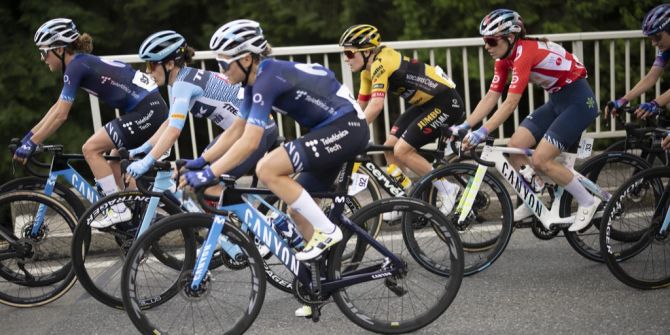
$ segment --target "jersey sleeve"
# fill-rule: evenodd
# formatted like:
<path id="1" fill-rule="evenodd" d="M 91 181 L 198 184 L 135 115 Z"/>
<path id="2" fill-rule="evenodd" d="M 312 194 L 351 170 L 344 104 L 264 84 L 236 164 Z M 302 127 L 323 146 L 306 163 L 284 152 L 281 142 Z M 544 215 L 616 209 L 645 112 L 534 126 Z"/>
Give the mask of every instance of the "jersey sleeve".
<path id="1" fill-rule="evenodd" d="M 201 96 L 204 92 L 201 87 L 191 83 L 182 81 L 177 81 L 172 88 L 172 99 L 169 112 L 169 125 L 178 129 L 182 129 L 185 123 L 191 100 L 195 97 Z"/>
<path id="2" fill-rule="evenodd" d="M 371 84 L 371 98 L 384 98 L 388 90 L 388 86 L 389 76 L 391 72 L 387 69 L 382 60 L 378 59 L 373 62 L 370 70 Z"/>
<path id="3" fill-rule="evenodd" d="M 651 65 L 654 66 L 664 68 L 668 63 L 669 60 L 670 62 L 670 49 L 663 52 L 659 52 L 653 64 Z"/>
<path id="4" fill-rule="evenodd" d="M 360 76 L 360 86 L 359 90 L 358 99 L 360 101 L 369 101 L 371 96 L 371 83 L 370 72 L 367 70 L 362 70 Z"/>
<path id="5" fill-rule="evenodd" d="M 495 92 L 502 93 L 503 90 L 506 83 L 509 70 L 508 66 L 506 65 L 504 61 L 500 60 L 496 60 L 494 67 L 494 74 L 489 90 Z"/>
<path id="6" fill-rule="evenodd" d="M 80 85 L 81 79 L 84 74 L 86 67 L 82 65 L 80 61 L 75 58 L 68 65 L 66 69 L 65 73 L 63 77 L 64 85 L 60 95 L 60 99 L 69 102 L 74 102 L 76 95 L 77 90 Z"/>
<path id="7" fill-rule="evenodd" d="M 286 81 L 274 80 L 275 75 L 272 67 L 268 66 L 262 73 L 257 75 L 255 83 L 251 89 L 245 87 L 245 91 L 250 90 L 250 101 L 251 105 L 247 118 L 247 123 L 266 128 L 265 127 L 272 122 L 270 115 L 275 100 L 283 93 L 290 88 L 290 84 Z M 245 104 L 247 99 L 245 94 Z"/>
<path id="8" fill-rule="evenodd" d="M 512 68 L 512 76 L 508 93 L 517 94 L 522 94 L 525 90 L 527 86 L 530 79 L 530 75 L 533 64 L 532 53 L 527 50 L 524 53 L 523 46 L 518 46 Z"/>

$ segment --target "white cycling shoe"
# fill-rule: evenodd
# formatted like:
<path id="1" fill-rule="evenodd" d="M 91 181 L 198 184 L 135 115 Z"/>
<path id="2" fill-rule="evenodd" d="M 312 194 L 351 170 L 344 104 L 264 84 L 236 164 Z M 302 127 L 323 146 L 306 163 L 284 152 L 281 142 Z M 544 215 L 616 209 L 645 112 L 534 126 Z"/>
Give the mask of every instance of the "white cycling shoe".
<path id="1" fill-rule="evenodd" d="M 594 201 L 592 205 L 588 207 L 584 207 L 580 206 L 577 211 L 577 215 L 573 224 L 569 226 L 568 231 L 575 232 L 583 229 L 589 225 L 592 219 L 596 212 L 598 207 L 602 201 L 600 198 L 594 197 Z"/>
<path id="2" fill-rule="evenodd" d="M 447 193 L 438 191 L 437 196 L 437 202 L 436 206 L 445 216 L 451 213 L 457 200 L 458 193 L 460 189 L 459 185 L 451 184 Z"/>
<path id="3" fill-rule="evenodd" d="M 296 317 L 310 317 L 312 314 L 312 310 L 310 306 L 304 305 L 303 306 L 297 309 L 296 309 L 294 313 Z"/>
<path id="4" fill-rule="evenodd" d="M 521 221 L 532 216 L 534 214 L 533 213 L 529 207 L 524 203 L 521 204 L 521 205 L 514 210 L 513 217 L 513 221 L 516 222 Z"/>
<path id="5" fill-rule="evenodd" d="M 102 229 L 107 228 L 119 223 L 128 221 L 132 219 L 133 215 L 129 208 L 122 204 L 118 205 L 115 205 L 109 208 L 102 218 L 94 220 L 90 225 L 90 227 L 98 229 Z"/>

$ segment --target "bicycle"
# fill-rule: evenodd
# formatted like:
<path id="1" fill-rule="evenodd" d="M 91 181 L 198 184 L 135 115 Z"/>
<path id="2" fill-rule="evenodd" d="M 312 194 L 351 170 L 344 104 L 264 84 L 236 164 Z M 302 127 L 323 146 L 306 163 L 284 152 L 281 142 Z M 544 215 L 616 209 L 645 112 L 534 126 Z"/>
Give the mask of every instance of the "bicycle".
<path id="1" fill-rule="evenodd" d="M 652 168 L 638 173 L 621 185 L 604 210 L 602 224 L 606 227 L 600 231 L 601 252 L 609 269 L 617 279 L 629 286 L 640 289 L 656 289 L 670 286 L 670 275 L 668 271 L 670 250 L 670 166 Z M 634 238 L 623 241 L 617 238 L 616 232 L 626 231 Z M 666 134 L 666 129 L 656 128 L 655 134 Z"/>
<path id="2" fill-rule="evenodd" d="M 271 251 L 295 276 L 294 293 L 300 301 L 311 306 L 313 322 L 319 320 L 321 307 L 331 297 L 346 316 L 358 325 L 370 331 L 396 333 L 412 331 L 427 325 L 442 314 L 454 299 L 462 279 L 462 249 L 455 230 L 444 222 L 445 217 L 436 209 L 417 199 L 395 198 L 379 200 L 362 208 L 350 219 L 342 215 L 347 186 L 353 162 L 344 165 L 337 179 L 337 188 L 334 193 L 313 195 L 334 200 L 329 216 L 343 228 L 344 238 L 325 255 L 307 265 L 296 260 L 294 252 L 265 219 L 265 209 L 279 211 L 249 189 L 236 189 L 232 180 L 224 178 L 226 188 L 222 196 L 228 199 L 239 198 L 234 204 L 219 205 L 214 218 L 201 214 L 188 213 L 172 216 L 151 227 L 131 248 L 123 270 L 122 289 L 124 305 L 133 323 L 141 333 L 168 332 L 205 332 L 215 329 L 228 333 L 240 333 L 247 329 L 259 313 L 264 298 L 265 282 L 258 250 L 247 237 L 246 231 L 261 238 Z M 209 268 L 212 254 L 221 233 L 238 246 L 247 266 L 237 269 Z M 376 220 L 384 211 L 403 211 L 402 233 L 389 232 L 392 237 L 387 240 L 383 229 L 378 240 L 373 239 L 361 226 L 369 219 Z M 416 220 L 428 221 L 434 232 L 441 235 L 441 262 L 436 262 L 426 254 L 417 240 L 423 238 L 407 228 Z M 183 255 L 183 267 L 179 270 L 172 269 L 153 259 L 149 251 L 151 245 L 158 242 L 167 245 L 169 240 L 173 253 Z M 367 310 L 365 302 L 380 292 L 401 302 L 383 304 L 384 308 L 376 314 Z M 420 295 L 403 286 L 416 272 L 422 273 Z M 193 228 L 210 230 L 206 242 L 197 253 Z M 161 301 L 154 295 L 156 291 L 174 291 L 174 296 L 169 301 Z M 149 278 L 139 276 L 141 268 L 157 272 Z M 414 312 L 408 321 L 401 318 L 402 312 Z M 147 309 L 142 307 L 160 301 L 160 305 Z M 423 306 L 408 307 L 415 300 Z M 241 221 L 240 229 L 234 223 L 235 217 Z M 401 252 L 389 251 L 394 247 L 400 246 Z M 379 256 L 368 261 L 374 254 Z"/>
<path id="3" fill-rule="evenodd" d="M 532 155 L 532 150 L 498 147 L 493 147 L 493 138 L 488 138 L 482 149 L 481 157 L 475 154 L 475 148 L 471 148 L 469 156 L 477 162 L 478 166 L 459 163 L 437 169 L 419 181 L 410 195 L 434 203 L 435 199 L 435 191 L 431 181 L 435 178 L 444 178 L 461 186 L 461 190 L 455 210 L 447 216 L 458 229 L 465 251 L 465 275 L 475 274 L 491 266 L 503 252 L 511 236 L 513 227 L 513 206 L 506 184 L 532 209 L 536 218 L 547 223 L 554 224 L 554 230 L 563 230 L 566 238 L 572 247 L 581 255 L 594 260 L 601 258 L 599 254 L 600 250 L 585 241 L 582 234 L 587 234 L 592 229 L 598 229 L 598 218 L 602 216 L 602 209 L 597 212 L 591 224 L 579 232 L 568 232 L 565 228 L 574 221 L 571 196 L 551 180 L 544 180 L 553 186 L 547 187 L 551 202 L 551 208 L 545 205 L 540 194 L 534 192 L 512 167 L 504 155 L 515 154 Z M 606 202 L 610 194 L 591 179 L 598 179 L 603 166 L 612 162 L 624 162 L 626 166 L 635 168 L 646 163 L 639 158 L 626 154 L 595 156 L 590 164 L 584 164 L 579 170 L 587 172 L 588 178 L 572 168 L 578 154 L 573 153 L 562 153 L 558 159 L 576 174 L 582 176 L 581 181 L 589 191 Z M 489 167 L 495 167 L 502 178 L 486 170 Z"/>
<path id="4" fill-rule="evenodd" d="M 41 306 L 54 301 L 69 291 L 76 281 L 69 257 L 69 247 L 76 220 L 73 214 L 59 202 L 41 193 L 28 191 L 14 191 L 0 194 L 0 232 L 0 303 L 15 307 L 32 307 Z"/>
<path id="5" fill-rule="evenodd" d="M 626 134 L 626 138 L 615 142 L 607 147 L 604 152 L 628 152 L 640 157 L 646 161 L 650 166 L 662 166 L 667 165 L 669 159 L 667 151 L 661 149 L 657 137 L 648 135 L 653 135 L 655 129 L 670 126 L 670 120 L 659 114 L 655 117 L 643 121 L 645 125 L 640 125 L 633 122 L 625 122 L 621 112 L 614 117 L 615 121 L 624 127 Z M 623 107 L 622 111 L 628 114 L 633 114 L 638 107 Z"/>

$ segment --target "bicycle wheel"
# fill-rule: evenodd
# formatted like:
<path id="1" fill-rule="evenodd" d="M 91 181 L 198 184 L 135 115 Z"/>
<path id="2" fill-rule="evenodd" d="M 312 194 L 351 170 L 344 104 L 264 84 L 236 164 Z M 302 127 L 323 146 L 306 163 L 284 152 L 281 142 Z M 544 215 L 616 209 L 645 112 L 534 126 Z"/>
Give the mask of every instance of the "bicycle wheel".
<path id="1" fill-rule="evenodd" d="M 502 253 L 506 247 L 511 237 L 513 225 L 513 212 L 511 199 L 504 185 L 489 172 L 486 172 L 479 191 L 475 199 L 471 212 L 462 224 L 458 224 L 458 216 L 453 213 L 446 213 L 447 219 L 458 231 L 465 253 L 465 266 L 464 275 L 468 276 L 484 270 L 490 266 Z M 470 178 L 474 177 L 477 167 L 469 164 L 454 164 L 434 170 L 419 181 L 410 193 L 410 197 L 421 199 L 435 205 L 437 201 L 437 191 L 432 184 L 433 180 L 443 178 L 449 182 L 459 185 L 460 189 L 457 199 L 461 198 Z M 429 225 L 424 225 L 419 222 L 414 228 L 417 232 L 434 229 Z M 424 248 L 430 247 L 422 244 Z"/>
<path id="2" fill-rule="evenodd" d="M 17 191 L 0 194 L 0 217 L 1 229 L 12 238 L 8 240 L 0 236 L 0 285 L 0 303 L 16 307 L 32 307 L 44 305 L 57 299 L 68 291 L 76 281 L 70 259 L 69 247 L 76 221 L 75 216 L 61 203 L 39 192 L 27 191 Z M 40 208 L 43 209 L 43 222 L 37 234 L 31 234 Z"/>
<path id="3" fill-rule="evenodd" d="M 240 334 L 250 326 L 259 313 L 264 300 L 266 284 L 263 274 L 260 256 L 256 248 L 238 228 L 230 224 L 224 226 L 222 234 L 240 247 L 246 259 L 247 266 L 239 269 L 230 269 L 224 266 L 209 270 L 201 287 L 196 290 L 191 289 L 190 285 L 197 254 L 197 243 L 194 235 L 203 230 L 208 230 L 212 224 L 212 216 L 195 213 L 185 213 L 168 217 L 150 228 L 130 249 L 122 276 L 122 292 L 125 309 L 136 328 L 143 334 L 169 333 L 174 334 L 203 334 L 215 331 L 227 334 Z M 156 259 L 151 251 L 152 246 L 158 244 L 169 250 L 172 255 L 182 255 L 182 269 L 175 269 Z M 162 299 L 155 292 L 172 292 L 173 296 L 168 300 L 157 301 Z M 145 309 L 146 304 L 152 304 L 152 308 Z"/>
<path id="4" fill-rule="evenodd" d="M 120 287 L 120 278 L 125 256 L 134 240 L 151 198 L 137 191 L 126 191 L 113 194 L 102 199 L 87 210 L 81 217 L 75 230 L 72 246 L 72 259 L 74 269 L 79 281 L 89 294 L 99 301 L 111 307 L 123 309 Z M 109 208 L 123 204 L 131 211 L 132 217 L 126 221 L 104 229 L 94 229 L 90 228 L 91 223 L 104 217 Z M 170 202 L 161 201 L 156 209 L 154 221 L 181 212 L 180 208 Z M 177 268 L 182 265 L 161 252 L 156 252 L 157 257 L 163 262 Z M 160 251 L 160 247 L 153 249 Z"/>
<path id="5" fill-rule="evenodd" d="M 640 289 L 656 289 L 670 286 L 670 237 L 667 231 L 662 232 L 661 228 L 670 206 L 670 168 L 661 167 L 647 170 L 638 174 L 623 184 L 614 195 L 611 200 L 605 208 L 602 223 L 605 228 L 600 231 L 601 252 L 604 256 L 605 262 L 617 279 L 629 286 Z M 611 236 L 614 231 L 624 231 L 643 232 L 636 241 L 619 241 Z"/>
<path id="6" fill-rule="evenodd" d="M 639 157 L 620 152 L 607 152 L 590 158 L 576 170 L 607 192 L 614 192 L 623 183 L 635 174 L 650 167 L 648 163 Z M 601 223 L 602 212 L 607 202 L 603 202 L 596 213 L 589 226 L 577 232 L 570 232 L 566 229 L 563 230 L 567 241 L 577 253 L 590 260 L 598 262 L 603 262 L 600 252 L 600 242 L 599 238 Z M 576 213 L 578 205 L 569 192 L 563 192 L 560 205 L 560 213 L 562 217 L 568 217 Z M 613 232 L 613 236 L 620 240 L 638 240 L 634 232 L 629 231 L 625 232 Z"/>
<path id="7" fill-rule="evenodd" d="M 85 205 L 82 199 L 77 196 L 68 186 L 57 182 L 54 188 L 54 192 L 49 196 L 60 201 L 68 207 L 76 216 L 78 219 L 85 212 L 87 205 Z M 0 185 L 0 192 L 6 192 L 18 190 L 26 190 L 43 192 L 46 184 L 46 179 L 39 177 L 23 177 L 12 180 Z"/>
<path id="8" fill-rule="evenodd" d="M 387 227 L 381 230 L 376 240 L 397 257 L 401 258 L 403 264 L 395 275 L 380 275 L 378 280 L 364 282 L 345 287 L 332 293 L 334 301 L 346 317 L 366 330 L 382 333 L 404 333 L 414 331 L 426 326 L 443 314 L 453 301 L 461 285 L 463 273 L 463 253 L 456 229 L 448 224 L 445 216 L 436 209 L 425 202 L 416 199 L 402 198 L 390 198 L 371 203 L 358 211 L 351 219 L 354 224 L 361 225 L 367 220 L 374 220 L 384 212 L 401 211 L 403 229 L 391 229 Z M 394 271 L 396 265 L 388 262 L 388 257 L 371 246 L 365 247 L 362 237 L 354 235 L 347 229 L 343 229 L 344 236 L 328 259 L 328 281 L 342 279 L 362 269 Z M 436 231 L 442 234 L 441 238 L 434 238 L 435 250 L 439 250 L 439 254 L 445 261 L 441 263 L 441 271 L 437 271 L 433 264 L 425 265 L 419 254 L 424 255 L 425 244 L 420 240 L 435 232 L 431 230 L 417 234 L 414 225 L 417 220 L 425 220 L 427 225 L 437 227 Z M 353 258 L 342 258 L 353 250 L 358 250 Z M 419 244 L 422 250 L 414 250 Z"/>

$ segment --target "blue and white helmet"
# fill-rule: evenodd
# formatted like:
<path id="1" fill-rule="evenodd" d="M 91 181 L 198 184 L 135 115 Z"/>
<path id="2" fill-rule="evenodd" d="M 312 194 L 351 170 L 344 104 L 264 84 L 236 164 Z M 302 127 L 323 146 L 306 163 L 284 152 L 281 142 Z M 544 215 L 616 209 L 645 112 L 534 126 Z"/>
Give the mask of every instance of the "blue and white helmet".
<path id="1" fill-rule="evenodd" d="M 649 36 L 654 35 L 668 28 L 668 24 L 670 23 L 670 4 L 663 4 L 654 8 L 647 13 L 642 23 L 642 31 L 645 36 Z"/>
<path id="2" fill-rule="evenodd" d="M 523 22 L 521 16 L 515 11 L 508 9 L 496 9 L 484 17 L 480 24 L 479 31 L 480 35 L 485 36 L 491 36 L 506 35 L 512 33 L 520 33 L 523 29 Z"/>
<path id="3" fill-rule="evenodd" d="M 80 35 L 73 21 L 67 18 L 57 18 L 48 21 L 40 26 L 37 30 L 34 37 L 34 42 L 39 48 L 54 47 L 60 47 L 69 45 L 76 40 Z"/>
<path id="4" fill-rule="evenodd" d="M 139 57 L 145 61 L 159 62 L 167 60 L 176 59 L 182 57 L 186 48 L 185 38 L 181 35 L 171 30 L 166 30 L 154 33 L 144 40 L 139 49 Z"/>
<path id="5" fill-rule="evenodd" d="M 266 50 L 268 44 L 264 37 L 263 32 L 258 22 L 246 19 L 241 19 L 232 21 L 220 27 L 212 36 L 210 42 L 210 49 L 219 54 L 232 57 L 245 53 L 260 54 Z"/>

